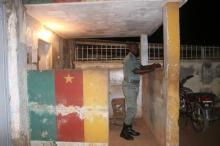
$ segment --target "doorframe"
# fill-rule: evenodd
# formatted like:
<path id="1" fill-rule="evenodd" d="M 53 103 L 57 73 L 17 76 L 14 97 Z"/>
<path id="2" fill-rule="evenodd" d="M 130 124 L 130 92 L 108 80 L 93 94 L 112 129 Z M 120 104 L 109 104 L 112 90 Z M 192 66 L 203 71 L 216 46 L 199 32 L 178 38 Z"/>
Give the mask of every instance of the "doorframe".
<path id="1" fill-rule="evenodd" d="M 7 31 L 6 15 L 6 11 L 4 3 L 4 1 L 2 0 L 0 2 L 0 82 L 1 80 L 0 89 L 0 100 L 1 98 L 0 107 L 0 117 L 4 120 L 0 120 L 0 145 L 9 146 L 11 146 L 11 141 L 10 114 L 10 99 L 9 95 L 8 76 L 8 57 L 7 38 L 7 34 L 6 29 Z"/>

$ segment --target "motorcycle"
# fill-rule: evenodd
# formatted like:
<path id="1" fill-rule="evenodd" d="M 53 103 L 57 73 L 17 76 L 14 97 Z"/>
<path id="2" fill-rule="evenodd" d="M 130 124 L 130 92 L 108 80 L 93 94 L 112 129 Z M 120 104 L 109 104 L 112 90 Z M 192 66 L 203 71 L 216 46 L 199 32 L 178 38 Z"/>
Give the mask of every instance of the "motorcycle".
<path id="1" fill-rule="evenodd" d="M 190 75 L 180 81 L 180 91 L 179 89 L 180 95 L 180 109 L 179 126 L 180 128 L 184 128 L 187 125 L 189 118 L 191 122 L 193 129 L 197 132 L 202 133 L 206 131 L 209 126 L 210 122 L 214 121 L 218 119 L 215 115 L 213 109 L 215 103 L 216 95 L 212 93 L 204 92 L 200 92 L 196 93 L 192 91 L 193 90 L 184 86 L 185 82 L 194 76 L 192 75 Z"/>

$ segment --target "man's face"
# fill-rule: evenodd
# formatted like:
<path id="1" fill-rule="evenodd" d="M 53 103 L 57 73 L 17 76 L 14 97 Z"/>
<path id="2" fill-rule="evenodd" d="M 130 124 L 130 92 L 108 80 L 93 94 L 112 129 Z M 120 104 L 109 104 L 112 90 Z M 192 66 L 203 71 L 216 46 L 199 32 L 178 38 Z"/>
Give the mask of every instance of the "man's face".
<path id="1" fill-rule="evenodd" d="M 129 44 L 129 49 L 131 53 L 137 57 L 139 56 L 139 50 L 138 45 L 134 44 L 130 45 Z"/>

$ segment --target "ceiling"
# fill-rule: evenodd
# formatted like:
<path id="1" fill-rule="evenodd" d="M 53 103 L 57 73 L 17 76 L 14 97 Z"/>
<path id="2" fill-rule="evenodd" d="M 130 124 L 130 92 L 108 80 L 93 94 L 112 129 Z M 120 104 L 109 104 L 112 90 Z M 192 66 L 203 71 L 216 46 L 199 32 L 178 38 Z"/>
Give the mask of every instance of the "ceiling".
<path id="1" fill-rule="evenodd" d="M 166 0 L 119 0 L 109 1 L 103 0 L 105 1 L 83 2 L 61 3 L 39 4 L 26 4 L 27 13 L 42 23 L 62 37 L 65 38 L 86 38 L 109 37 L 132 37 L 139 36 L 144 33 L 151 35 L 162 23 L 162 7 Z"/>

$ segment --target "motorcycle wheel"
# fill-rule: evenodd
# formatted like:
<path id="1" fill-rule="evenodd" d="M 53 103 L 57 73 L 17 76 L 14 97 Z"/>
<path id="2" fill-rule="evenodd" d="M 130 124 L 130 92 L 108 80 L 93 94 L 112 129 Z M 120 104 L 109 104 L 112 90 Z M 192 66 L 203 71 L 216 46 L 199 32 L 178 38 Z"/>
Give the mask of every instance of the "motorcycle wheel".
<path id="1" fill-rule="evenodd" d="M 192 117 L 191 119 L 193 128 L 196 132 L 200 133 L 204 133 L 208 127 L 209 126 L 209 122 L 207 118 L 206 119 L 206 114 L 204 109 L 200 106 L 202 105 L 197 104 L 195 107 L 193 112 L 192 113 Z"/>

